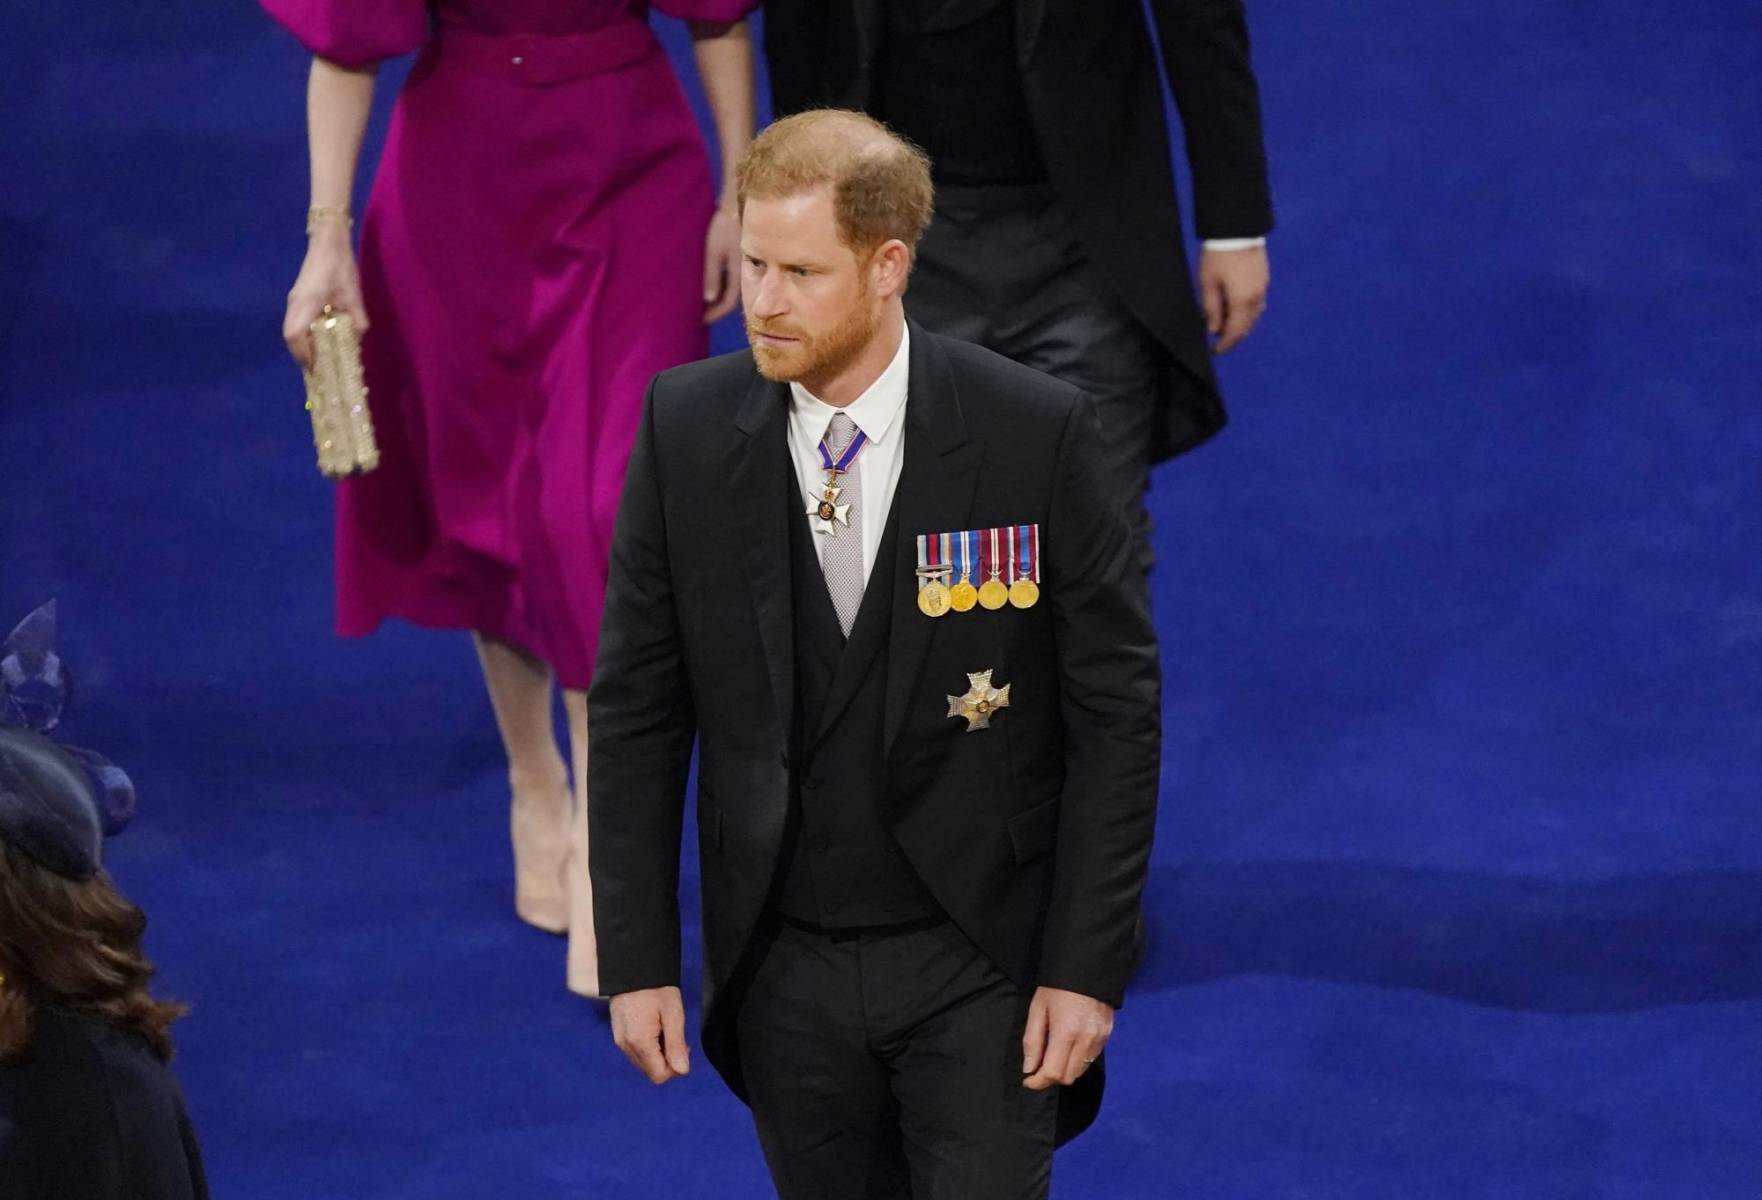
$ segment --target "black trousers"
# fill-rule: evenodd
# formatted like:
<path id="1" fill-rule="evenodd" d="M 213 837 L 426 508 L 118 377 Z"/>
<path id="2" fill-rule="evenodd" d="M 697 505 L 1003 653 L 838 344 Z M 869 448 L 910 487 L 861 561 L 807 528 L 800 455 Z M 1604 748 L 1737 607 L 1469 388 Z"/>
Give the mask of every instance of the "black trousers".
<path id="1" fill-rule="evenodd" d="M 931 331 L 973 342 L 1083 389 L 1097 405 L 1105 451 L 1117 498 L 1139 538 L 1143 562 L 1149 567 L 1149 522 L 1145 507 L 1162 375 L 1162 354 L 1151 334 L 1119 303 L 1092 289 L 1085 280 L 1086 259 L 1074 229 L 1048 185 L 993 187 L 939 187 L 934 220 L 921 241 L 905 300 L 909 314 Z"/>
<path id="2" fill-rule="evenodd" d="M 1049 1194 L 1057 1108 L 1057 1088 L 1035 1093 L 1023 1087 L 1021 1040 L 1031 995 L 1008 980 L 951 922 L 866 932 L 813 932 L 774 920 L 767 923 L 735 1016 L 740 1060 L 762 1148 L 781 1200 L 1041 1200 Z"/>

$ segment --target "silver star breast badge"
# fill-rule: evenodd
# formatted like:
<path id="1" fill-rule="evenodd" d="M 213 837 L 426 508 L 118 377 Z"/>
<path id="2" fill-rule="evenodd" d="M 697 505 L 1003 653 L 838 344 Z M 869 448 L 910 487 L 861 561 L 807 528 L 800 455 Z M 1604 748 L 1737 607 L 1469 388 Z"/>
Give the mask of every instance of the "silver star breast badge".
<path id="1" fill-rule="evenodd" d="M 997 689 L 991 685 L 993 670 L 967 674 L 971 686 L 964 696 L 949 696 L 949 718 L 963 717 L 968 723 L 967 733 L 989 728 L 990 719 L 995 712 L 1010 705 L 1010 684 Z"/>

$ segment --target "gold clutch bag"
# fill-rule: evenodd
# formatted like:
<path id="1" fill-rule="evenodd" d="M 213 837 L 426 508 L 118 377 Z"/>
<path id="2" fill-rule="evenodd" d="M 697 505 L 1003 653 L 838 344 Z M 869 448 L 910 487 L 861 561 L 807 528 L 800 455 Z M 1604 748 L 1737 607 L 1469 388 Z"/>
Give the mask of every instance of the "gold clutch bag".
<path id="1" fill-rule="evenodd" d="M 328 478 L 336 479 L 373 470 L 379 461 L 363 373 L 359 339 L 351 316 L 326 306 L 321 316 L 310 325 L 315 364 L 303 373 L 307 395 L 306 406 L 312 418 L 319 470 Z"/>

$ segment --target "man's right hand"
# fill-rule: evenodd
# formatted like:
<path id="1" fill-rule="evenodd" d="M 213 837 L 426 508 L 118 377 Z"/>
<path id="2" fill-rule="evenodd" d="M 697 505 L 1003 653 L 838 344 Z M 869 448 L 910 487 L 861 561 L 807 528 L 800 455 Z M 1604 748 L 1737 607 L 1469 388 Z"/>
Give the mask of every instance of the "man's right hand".
<path id="1" fill-rule="evenodd" d="M 685 1034 L 685 1014 L 680 988 L 673 986 L 616 994 L 609 1004 L 614 1041 L 630 1060 L 653 1083 L 659 1085 L 690 1072 L 690 1053 Z"/>

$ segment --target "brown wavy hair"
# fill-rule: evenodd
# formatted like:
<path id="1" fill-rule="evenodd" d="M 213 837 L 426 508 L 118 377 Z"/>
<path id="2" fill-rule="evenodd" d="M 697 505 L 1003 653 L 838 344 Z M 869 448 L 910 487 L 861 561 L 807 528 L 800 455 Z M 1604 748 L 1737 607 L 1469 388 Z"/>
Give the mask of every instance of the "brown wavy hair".
<path id="1" fill-rule="evenodd" d="M 147 989 L 155 970 L 140 948 L 148 918 L 122 895 L 104 872 L 85 882 L 67 879 L 46 869 L 7 843 L 0 842 L 0 991 L 0 1061 L 20 1055 L 32 1043 L 37 1007 L 45 1001 L 60 1004 L 139 1034 L 163 1062 L 173 1055 L 169 1026 L 188 1010 L 184 1005 L 154 999 Z"/>

